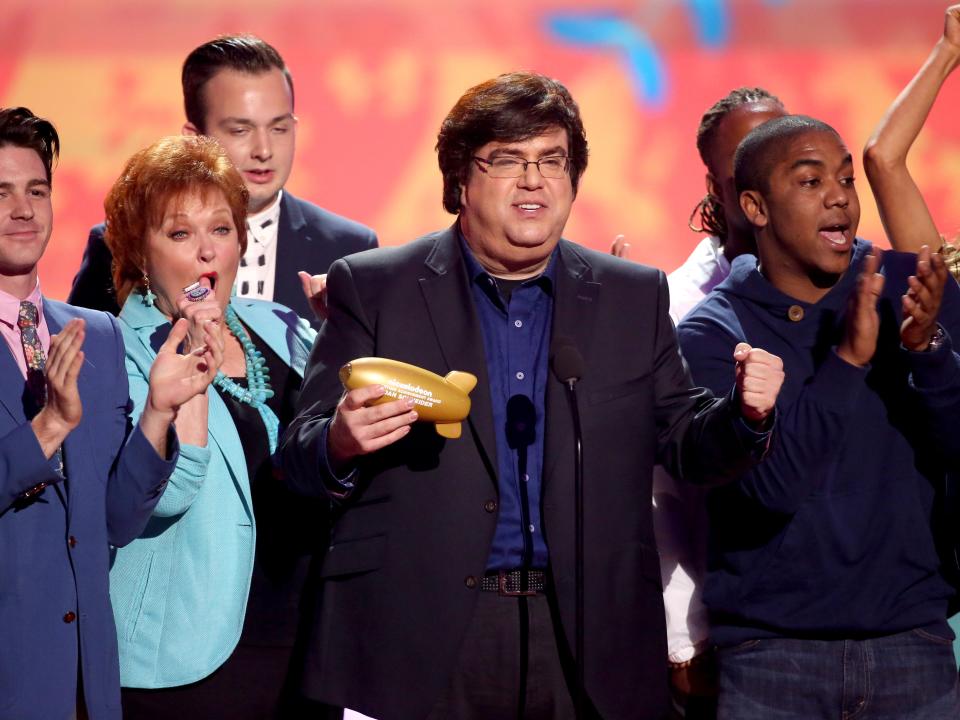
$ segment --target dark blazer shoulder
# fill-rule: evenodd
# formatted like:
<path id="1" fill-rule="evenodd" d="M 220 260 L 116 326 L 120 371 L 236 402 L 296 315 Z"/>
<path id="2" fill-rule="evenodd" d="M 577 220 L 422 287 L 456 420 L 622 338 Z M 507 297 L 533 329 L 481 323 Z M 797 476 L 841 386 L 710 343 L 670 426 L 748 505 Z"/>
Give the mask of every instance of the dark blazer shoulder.
<path id="1" fill-rule="evenodd" d="M 560 242 L 561 258 L 566 269 L 576 276 L 582 276 L 590 281 L 613 285 L 620 285 L 637 290 L 643 288 L 655 288 L 666 283 L 666 276 L 664 272 L 654 267 L 616 257 L 607 253 L 591 249 L 562 238 Z"/>
<path id="2" fill-rule="evenodd" d="M 361 310 L 370 317 L 378 316 L 401 317 L 409 315 L 412 307 L 419 307 L 425 287 L 432 287 L 435 281 L 440 281 L 445 301 L 452 307 L 459 306 L 466 288 L 465 271 L 458 239 L 454 232 L 440 230 L 402 245 L 372 249 L 340 259 L 331 266 L 328 278 L 328 295 L 331 305 L 348 298 L 355 311 Z"/>
<path id="3" fill-rule="evenodd" d="M 335 214 L 284 191 L 281 197 L 274 292 L 274 300 L 289 307 L 302 317 L 310 319 L 315 328 L 319 328 L 319 323 L 303 293 L 298 271 L 305 271 L 311 274 L 327 273 L 332 263 L 342 257 L 378 246 L 375 232 L 361 224 Z"/>
<path id="4" fill-rule="evenodd" d="M 106 226 L 105 221 L 92 226 L 89 232 L 88 243 L 92 244 L 95 242 L 103 243 L 105 246 L 105 234 Z"/>
<path id="5" fill-rule="evenodd" d="M 115 315 L 119 313 L 119 309 L 114 292 L 111 273 L 112 255 L 105 241 L 105 223 L 99 223 L 90 229 L 80 266 L 73 280 L 72 287 L 67 300 L 71 304 L 106 311 Z"/>
<path id="6" fill-rule="evenodd" d="M 361 223 L 325 209 L 313 203 L 296 197 L 285 190 L 281 202 L 281 215 L 286 214 L 292 228 L 305 227 L 311 232 L 317 233 L 329 240 L 334 239 L 341 243 L 350 244 L 353 253 L 378 246 L 377 237 L 374 231 Z"/>
<path id="7" fill-rule="evenodd" d="M 451 228 L 430 233 L 399 246 L 380 247 L 345 258 L 343 260 L 353 268 L 361 270 L 375 270 L 379 268 L 397 268 L 410 266 L 421 267 L 438 254 L 443 256 L 442 269 L 447 269 L 454 259 L 461 257 L 455 233 Z"/>

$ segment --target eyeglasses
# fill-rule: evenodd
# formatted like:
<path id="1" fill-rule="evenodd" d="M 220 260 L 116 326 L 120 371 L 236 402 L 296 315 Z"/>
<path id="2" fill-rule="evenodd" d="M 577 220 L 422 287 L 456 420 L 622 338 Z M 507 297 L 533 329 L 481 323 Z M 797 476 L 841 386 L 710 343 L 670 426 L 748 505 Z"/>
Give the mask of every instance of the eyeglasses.
<path id="1" fill-rule="evenodd" d="M 513 178 L 520 177 L 526 173 L 527 166 L 531 164 L 536 165 L 541 175 L 545 178 L 559 179 L 565 177 L 569 168 L 569 158 L 565 156 L 550 156 L 534 160 L 524 160 L 520 158 L 507 156 L 495 157 L 492 161 L 474 155 L 473 159 L 482 164 L 481 168 L 492 178 Z"/>

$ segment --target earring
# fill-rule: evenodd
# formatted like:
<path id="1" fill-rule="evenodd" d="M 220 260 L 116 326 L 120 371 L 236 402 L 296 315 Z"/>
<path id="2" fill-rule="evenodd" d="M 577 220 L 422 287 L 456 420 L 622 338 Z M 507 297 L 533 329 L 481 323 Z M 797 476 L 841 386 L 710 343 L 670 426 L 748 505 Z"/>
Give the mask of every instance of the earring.
<path id="1" fill-rule="evenodd" d="M 149 278 L 146 272 L 144 270 L 142 279 L 143 285 L 143 292 L 142 301 L 145 306 L 149 307 L 153 307 L 155 303 L 156 297 L 151 288 Z"/>

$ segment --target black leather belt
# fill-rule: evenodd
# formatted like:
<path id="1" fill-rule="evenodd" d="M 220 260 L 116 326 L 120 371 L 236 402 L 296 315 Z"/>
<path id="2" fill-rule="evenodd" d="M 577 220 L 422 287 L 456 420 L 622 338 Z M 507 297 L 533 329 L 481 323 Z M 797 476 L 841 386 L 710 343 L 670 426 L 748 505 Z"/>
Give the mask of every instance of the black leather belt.
<path id="1" fill-rule="evenodd" d="M 503 596 L 531 596 L 541 594 L 546 590 L 546 572 L 542 570 L 530 569 L 507 570 L 488 572 L 481 580 L 480 589 L 489 592 L 497 592 Z"/>

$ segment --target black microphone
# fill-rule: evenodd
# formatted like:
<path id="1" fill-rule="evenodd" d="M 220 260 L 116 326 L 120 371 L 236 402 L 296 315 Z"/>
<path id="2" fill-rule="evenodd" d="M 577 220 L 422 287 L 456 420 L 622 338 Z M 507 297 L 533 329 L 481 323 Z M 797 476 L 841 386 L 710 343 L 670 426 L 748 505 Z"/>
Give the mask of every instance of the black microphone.
<path id="1" fill-rule="evenodd" d="M 584 621 L 585 617 L 584 597 L 584 505 L 582 436 L 580 418 L 575 386 L 584 374 L 585 366 L 584 359 L 571 338 L 560 336 L 551 342 L 550 357 L 551 367 L 555 375 L 566 387 L 574 431 L 575 549 L 575 649 L 576 669 L 574 695 L 575 717 L 579 720 L 584 717 L 585 689 Z"/>
<path id="2" fill-rule="evenodd" d="M 558 337 L 551 343 L 550 357 L 551 367 L 556 377 L 564 384 L 571 386 L 582 378 L 585 366 L 583 357 L 570 338 Z"/>

